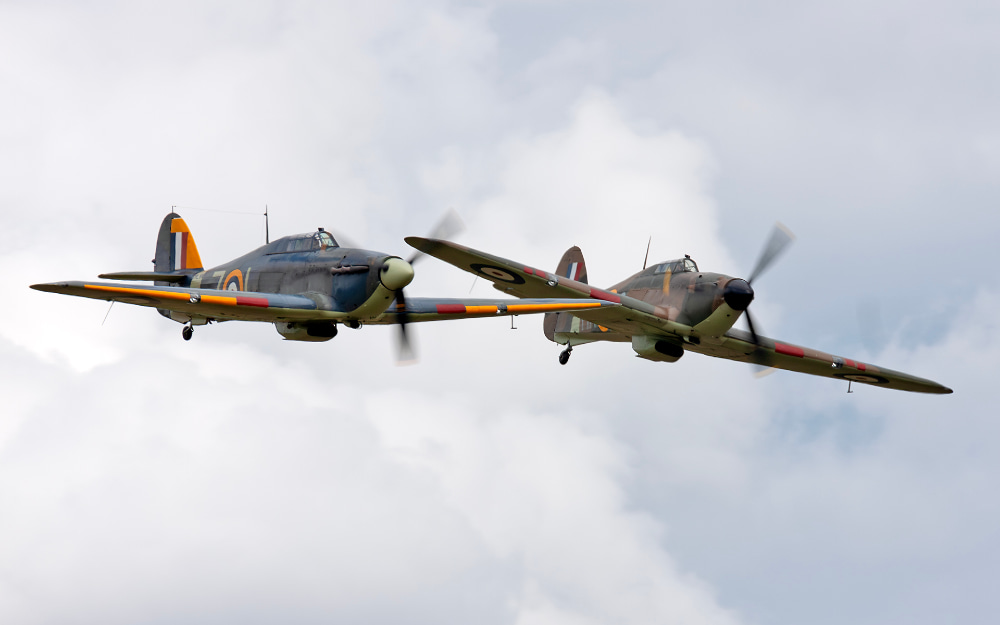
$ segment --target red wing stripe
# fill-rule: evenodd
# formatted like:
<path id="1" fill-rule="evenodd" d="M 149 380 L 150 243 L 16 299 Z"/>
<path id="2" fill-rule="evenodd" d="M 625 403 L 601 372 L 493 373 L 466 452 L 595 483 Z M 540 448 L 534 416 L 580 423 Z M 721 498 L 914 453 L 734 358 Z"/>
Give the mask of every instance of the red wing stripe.
<path id="1" fill-rule="evenodd" d="M 621 299 L 620 296 L 606 292 L 600 289 L 594 288 L 592 287 L 590 290 L 590 296 L 596 299 L 604 300 L 615 303 L 621 303 Z"/>
<path id="2" fill-rule="evenodd" d="M 801 348 L 796 346 L 775 342 L 775 352 L 781 354 L 797 357 L 804 357 L 804 350 Z"/>
<path id="3" fill-rule="evenodd" d="M 236 297 L 237 305 L 252 306 L 265 308 L 269 308 L 269 301 L 265 298 L 249 297 Z"/>
<path id="4" fill-rule="evenodd" d="M 466 308 L 464 305 L 448 304 L 440 304 L 435 306 L 438 314 L 460 314 L 466 312 Z"/>

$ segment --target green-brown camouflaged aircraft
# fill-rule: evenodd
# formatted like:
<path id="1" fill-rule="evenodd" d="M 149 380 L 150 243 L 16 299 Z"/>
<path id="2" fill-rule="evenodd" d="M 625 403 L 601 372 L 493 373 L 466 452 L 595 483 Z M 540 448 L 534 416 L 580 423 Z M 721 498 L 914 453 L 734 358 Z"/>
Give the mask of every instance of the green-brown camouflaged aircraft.
<path id="1" fill-rule="evenodd" d="M 751 284 L 792 241 L 790 233 L 778 225 L 748 280 L 701 271 L 691 257 L 655 264 L 606 290 L 589 286 L 582 251 L 574 246 L 563 255 L 555 274 L 443 240 L 414 237 L 404 239 L 414 248 L 493 282 L 496 289 L 520 298 L 589 298 L 620 304 L 606 308 L 545 314 L 544 331 L 547 339 L 568 347 L 558 355 L 561 364 L 567 363 L 574 346 L 597 341 L 629 342 L 638 356 L 652 361 L 675 362 L 687 351 L 781 369 L 846 380 L 855 382 L 912 392 L 947 394 L 953 390 L 933 381 L 757 335 L 748 308 L 755 296 Z M 747 319 L 749 333 L 732 328 L 742 313 Z"/>

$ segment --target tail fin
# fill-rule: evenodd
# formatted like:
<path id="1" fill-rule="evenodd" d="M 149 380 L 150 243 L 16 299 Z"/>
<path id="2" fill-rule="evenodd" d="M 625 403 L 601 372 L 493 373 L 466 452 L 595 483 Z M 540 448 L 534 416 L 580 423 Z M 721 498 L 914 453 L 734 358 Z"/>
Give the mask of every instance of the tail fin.
<path id="1" fill-rule="evenodd" d="M 582 252 L 579 247 L 574 246 L 566 251 L 559 262 L 556 272 L 560 277 L 572 279 L 585 284 L 588 283 L 586 265 Z"/>
<path id="2" fill-rule="evenodd" d="M 588 283 L 586 264 L 581 249 L 575 246 L 568 249 L 563 255 L 557 267 L 556 274 L 562 278 L 568 278 L 586 284 Z M 569 332 L 571 327 L 573 316 L 568 313 L 546 313 L 544 320 L 543 327 L 545 335 L 550 341 L 554 341 L 555 332 Z"/>
<path id="3" fill-rule="evenodd" d="M 160 227 L 157 240 L 154 262 L 154 268 L 156 272 L 174 272 L 186 270 L 199 270 L 203 268 L 202 262 L 194 238 L 185 222 L 178 214 L 171 212 L 164 219 Z"/>

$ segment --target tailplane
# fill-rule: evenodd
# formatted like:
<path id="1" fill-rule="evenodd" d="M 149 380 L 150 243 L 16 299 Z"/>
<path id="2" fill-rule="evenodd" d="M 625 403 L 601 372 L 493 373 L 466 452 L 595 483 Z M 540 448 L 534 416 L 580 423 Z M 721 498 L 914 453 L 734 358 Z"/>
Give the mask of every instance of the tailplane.
<path id="1" fill-rule="evenodd" d="M 586 265 L 581 249 L 575 246 L 567 250 L 562 256 L 555 273 L 561 278 L 565 278 L 588 284 Z M 546 313 L 544 320 L 543 327 L 545 335 L 550 341 L 555 341 L 555 333 L 571 331 L 573 316 L 568 313 Z"/>

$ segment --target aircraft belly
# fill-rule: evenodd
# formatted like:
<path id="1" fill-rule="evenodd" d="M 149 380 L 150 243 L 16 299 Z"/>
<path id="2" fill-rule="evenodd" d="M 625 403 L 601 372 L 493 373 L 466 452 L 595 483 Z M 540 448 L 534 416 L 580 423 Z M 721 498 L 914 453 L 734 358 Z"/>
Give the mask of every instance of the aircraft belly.
<path id="1" fill-rule="evenodd" d="M 627 342 L 631 341 L 631 336 L 616 332 L 611 331 L 604 333 L 584 333 L 558 332 L 554 333 L 554 342 L 560 344 L 565 344 L 570 341 L 575 345 L 594 342 Z"/>

